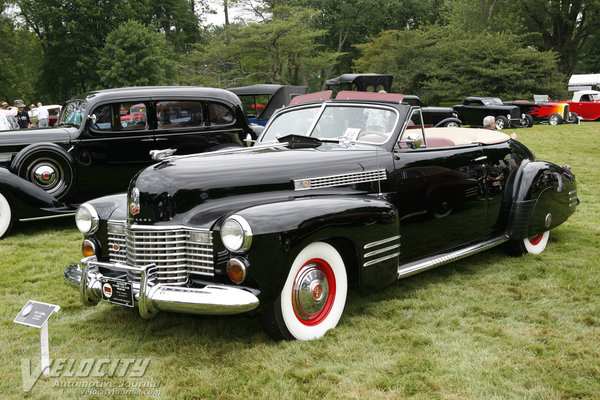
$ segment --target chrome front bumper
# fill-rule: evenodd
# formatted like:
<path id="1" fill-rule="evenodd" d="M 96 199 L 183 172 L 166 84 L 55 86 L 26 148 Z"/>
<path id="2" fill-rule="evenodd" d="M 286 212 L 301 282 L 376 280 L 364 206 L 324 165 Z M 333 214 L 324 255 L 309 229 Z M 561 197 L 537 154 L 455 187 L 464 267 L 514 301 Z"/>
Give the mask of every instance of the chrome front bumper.
<path id="1" fill-rule="evenodd" d="M 123 264 L 100 262 L 93 256 L 82 259 L 83 268 L 77 264 L 70 264 L 64 272 L 64 276 L 67 281 L 79 287 L 82 304 L 89 306 L 95 305 L 101 300 L 102 278 L 112 278 L 105 276 L 99 271 L 100 267 L 123 273 L 132 272 L 138 272 L 142 277 L 138 288 L 134 286 L 134 298 L 141 316 L 145 318 L 150 318 L 157 314 L 160 310 L 165 311 L 209 315 L 221 315 L 238 314 L 252 310 L 259 305 L 259 300 L 255 295 L 245 290 L 225 285 L 211 284 L 201 288 L 194 288 L 157 283 L 153 272 L 154 266 L 150 265 L 140 268 Z"/>

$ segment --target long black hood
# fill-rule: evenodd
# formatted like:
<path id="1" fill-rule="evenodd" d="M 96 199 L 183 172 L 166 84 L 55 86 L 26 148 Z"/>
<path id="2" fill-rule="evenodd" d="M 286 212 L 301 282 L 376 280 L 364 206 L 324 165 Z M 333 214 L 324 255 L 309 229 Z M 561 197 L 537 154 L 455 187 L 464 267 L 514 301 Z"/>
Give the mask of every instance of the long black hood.
<path id="1" fill-rule="evenodd" d="M 72 136 L 77 134 L 77 128 L 51 127 L 53 128 L 40 128 L 16 130 L 0 131 L 0 146 L 21 145 L 25 145 L 42 142 L 61 143 L 70 143 Z"/>
<path id="2" fill-rule="evenodd" d="M 290 149 L 282 145 L 248 149 L 222 153 L 210 153 L 167 160 L 141 171 L 132 181 L 129 189 L 128 204 L 134 203 L 138 194 L 132 195 L 133 191 L 139 192 L 139 211 L 135 204 L 128 214 L 130 222 L 143 223 L 178 220 L 180 216 L 195 208 L 201 207 L 206 218 L 211 212 L 220 213 L 225 208 L 239 209 L 256 202 L 260 196 L 261 203 L 304 195 L 307 193 L 295 189 L 294 181 L 364 172 L 383 168 L 392 161 L 389 153 L 380 149 L 376 150 L 371 146 L 345 148 L 335 144 L 323 144 L 317 148 L 299 149 Z"/>

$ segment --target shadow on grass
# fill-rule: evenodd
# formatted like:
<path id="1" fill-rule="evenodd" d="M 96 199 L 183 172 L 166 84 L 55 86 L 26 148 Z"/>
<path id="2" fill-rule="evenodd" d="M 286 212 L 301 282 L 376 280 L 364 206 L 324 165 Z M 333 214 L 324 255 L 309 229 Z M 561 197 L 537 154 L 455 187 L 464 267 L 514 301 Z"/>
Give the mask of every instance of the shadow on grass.
<path id="1" fill-rule="evenodd" d="M 74 218 L 72 215 L 67 217 L 53 218 L 52 219 L 23 222 L 15 222 L 12 228 L 10 235 L 19 235 L 30 236 L 34 234 L 54 232 L 59 230 L 72 229 L 73 231 L 77 231 Z"/>

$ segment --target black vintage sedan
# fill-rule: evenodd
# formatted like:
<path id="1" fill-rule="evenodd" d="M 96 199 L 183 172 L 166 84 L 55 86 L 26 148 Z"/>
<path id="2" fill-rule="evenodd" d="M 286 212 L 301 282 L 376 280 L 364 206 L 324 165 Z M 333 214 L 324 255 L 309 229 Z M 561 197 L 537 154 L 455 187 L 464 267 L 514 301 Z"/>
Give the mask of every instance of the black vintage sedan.
<path id="1" fill-rule="evenodd" d="M 95 91 L 70 100 L 64 105 L 55 127 L 0 132 L 0 238 L 8 232 L 13 222 L 49 218 L 74 214 L 76 205 L 99 196 L 124 191 L 133 175 L 142 168 L 154 162 L 150 153 L 169 149 L 179 155 L 210 151 L 229 146 L 241 146 L 247 136 L 257 137 L 242 109 L 242 104 L 237 96 L 225 90 L 193 87 L 135 87 Z"/>
<path id="2" fill-rule="evenodd" d="M 242 313 L 257 314 L 265 330 L 275 339 L 317 339 L 337 325 L 343 313 L 349 286 L 366 293 L 378 290 L 402 278 L 505 243 L 512 254 L 539 253 L 546 247 L 550 230 L 566 221 L 579 204 L 575 179 L 569 168 L 536 159 L 527 147 L 501 132 L 461 128 L 424 128 L 420 109 L 403 102 L 400 94 L 341 92 L 336 99 L 301 103 L 276 112 L 255 147 L 186 156 L 173 156 L 140 172 L 132 179 L 127 193 L 93 200 L 80 206 L 75 219 L 84 236 L 82 264 L 70 264 L 63 275 L 78 287 L 83 304 L 94 305 L 101 301 L 137 308 L 144 319 L 165 311 L 220 315 Z"/>

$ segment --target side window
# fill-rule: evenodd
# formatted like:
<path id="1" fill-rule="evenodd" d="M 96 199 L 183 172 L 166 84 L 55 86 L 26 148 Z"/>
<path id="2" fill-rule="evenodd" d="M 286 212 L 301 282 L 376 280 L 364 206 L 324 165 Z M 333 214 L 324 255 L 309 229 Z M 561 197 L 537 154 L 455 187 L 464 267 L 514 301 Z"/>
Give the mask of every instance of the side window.
<path id="1" fill-rule="evenodd" d="M 119 131 L 142 130 L 146 129 L 148 125 L 146 114 L 146 105 L 142 103 L 114 103 L 97 106 L 92 113 L 96 116 L 96 123 L 91 125 L 93 129 L 103 131 Z"/>
<path id="2" fill-rule="evenodd" d="M 157 129 L 167 129 L 187 127 L 201 127 L 205 125 L 204 119 L 203 104 L 199 101 L 191 101 L 178 100 L 174 101 L 161 101 L 156 104 L 157 122 Z"/>
<path id="3" fill-rule="evenodd" d="M 271 96 L 267 95 L 239 95 L 240 100 L 242 101 L 243 107 L 246 113 L 249 118 L 256 118 L 262 112 L 269 101 Z"/>
<path id="4" fill-rule="evenodd" d="M 92 114 L 96 116 L 96 122 L 91 126 L 95 129 L 100 130 L 112 130 L 112 114 L 111 105 L 102 105 L 93 110 Z"/>
<path id="5" fill-rule="evenodd" d="M 142 130 L 148 128 L 148 123 L 146 110 L 147 108 L 145 103 L 134 102 L 130 103 L 121 103 L 119 108 L 120 110 L 120 121 L 122 130 Z"/>
<path id="6" fill-rule="evenodd" d="M 220 103 L 210 102 L 208 103 L 210 123 L 213 126 L 228 125 L 234 122 L 234 115 L 232 110 L 228 107 Z"/>

